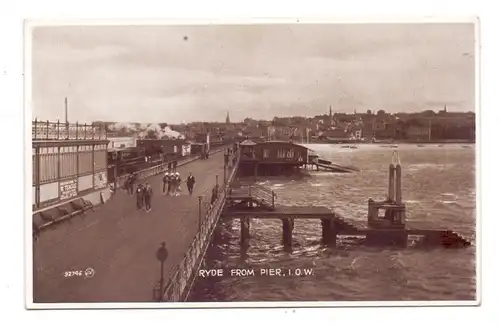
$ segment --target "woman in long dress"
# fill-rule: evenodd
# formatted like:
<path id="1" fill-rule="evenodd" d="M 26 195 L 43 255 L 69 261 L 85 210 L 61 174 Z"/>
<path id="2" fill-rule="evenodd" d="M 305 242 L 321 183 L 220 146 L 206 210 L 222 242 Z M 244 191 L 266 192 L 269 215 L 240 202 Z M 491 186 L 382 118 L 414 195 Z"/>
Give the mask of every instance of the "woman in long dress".
<path id="1" fill-rule="evenodd" d="M 181 189 L 181 180 L 179 172 L 175 173 L 175 179 L 174 177 L 175 187 L 175 194 L 176 196 L 180 195 Z"/>

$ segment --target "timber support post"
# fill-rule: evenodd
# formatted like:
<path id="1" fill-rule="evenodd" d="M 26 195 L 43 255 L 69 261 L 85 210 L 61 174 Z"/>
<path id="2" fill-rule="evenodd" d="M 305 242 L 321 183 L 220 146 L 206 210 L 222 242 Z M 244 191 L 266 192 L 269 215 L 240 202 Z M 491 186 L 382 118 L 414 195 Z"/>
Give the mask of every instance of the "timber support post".
<path id="1" fill-rule="evenodd" d="M 244 216 L 246 217 L 240 218 L 240 222 L 241 240 L 241 244 L 243 244 L 247 243 L 250 236 L 250 219 L 248 216 Z"/>
<path id="2" fill-rule="evenodd" d="M 321 219 L 322 231 L 322 240 L 323 244 L 327 245 L 336 244 L 337 233 L 336 230 L 336 225 L 333 219 L 327 218 L 323 218 Z"/>
<path id="3" fill-rule="evenodd" d="M 287 248 L 291 248 L 292 246 L 292 234 L 294 226 L 294 220 L 291 218 L 282 218 L 282 222 L 283 230 L 282 235 L 283 233 L 283 243 L 286 249 Z"/>

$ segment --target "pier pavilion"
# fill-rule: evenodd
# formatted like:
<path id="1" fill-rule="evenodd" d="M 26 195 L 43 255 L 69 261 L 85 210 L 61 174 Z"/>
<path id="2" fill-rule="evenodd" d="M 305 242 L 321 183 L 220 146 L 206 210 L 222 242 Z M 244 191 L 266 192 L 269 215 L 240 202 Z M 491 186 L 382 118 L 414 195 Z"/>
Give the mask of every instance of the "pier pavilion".
<path id="1" fill-rule="evenodd" d="M 103 188 L 107 187 L 107 148 L 108 142 L 105 129 L 103 127 L 90 124 L 75 124 L 56 122 L 48 122 L 32 121 L 32 206 L 34 211 L 56 204 L 64 202 Z"/>
<path id="2" fill-rule="evenodd" d="M 254 178 L 258 176 L 268 176 L 291 175 L 298 172 L 308 161 L 308 155 L 309 149 L 303 146 L 289 142 L 274 141 L 262 142 L 257 143 L 251 140 L 245 140 L 239 144 L 240 162 L 238 173 L 239 176 L 253 176 Z"/>

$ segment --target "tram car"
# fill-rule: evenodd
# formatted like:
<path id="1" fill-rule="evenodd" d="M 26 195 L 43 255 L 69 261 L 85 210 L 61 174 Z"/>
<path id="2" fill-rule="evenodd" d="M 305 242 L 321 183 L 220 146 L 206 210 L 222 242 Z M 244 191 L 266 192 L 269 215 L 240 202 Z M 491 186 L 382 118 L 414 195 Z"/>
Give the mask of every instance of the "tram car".
<path id="1" fill-rule="evenodd" d="M 192 143 L 191 146 L 191 154 L 194 155 L 200 155 L 205 154 L 205 153 L 208 149 L 208 147 L 206 143 Z"/>
<path id="2" fill-rule="evenodd" d="M 185 140 L 181 139 L 143 139 L 137 141 L 137 145 L 144 148 L 146 151 L 146 155 L 156 157 L 161 157 L 165 161 L 178 160 L 191 154 L 190 143 Z"/>
<path id="3" fill-rule="evenodd" d="M 156 156 L 148 155 L 145 148 L 139 147 L 128 147 L 130 148 L 112 149 L 108 150 L 108 181 L 113 183 L 115 179 L 115 175 L 120 176 L 138 171 L 161 163 L 161 157 L 160 159 Z"/>

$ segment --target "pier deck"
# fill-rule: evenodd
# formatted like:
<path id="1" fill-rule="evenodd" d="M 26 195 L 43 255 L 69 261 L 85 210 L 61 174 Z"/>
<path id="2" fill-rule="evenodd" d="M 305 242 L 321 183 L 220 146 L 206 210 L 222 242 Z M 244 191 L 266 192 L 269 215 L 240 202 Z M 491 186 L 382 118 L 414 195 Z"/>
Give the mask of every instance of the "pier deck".
<path id="1" fill-rule="evenodd" d="M 207 160 L 199 160 L 177 168 L 184 180 L 191 171 L 197 180 L 193 196 L 187 195 L 184 181 L 181 196 L 175 197 L 162 195 L 161 175 L 146 179 L 153 186 L 152 212 L 136 211 L 135 196 L 129 196 L 121 189 L 109 201 L 92 212 L 73 218 L 67 222 L 47 229 L 34 244 L 33 255 L 34 303 L 107 302 L 152 302 L 152 288 L 160 279 L 160 266 L 155 254 L 161 242 L 165 241 L 169 256 L 165 263 L 165 276 L 167 281 L 170 272 L 182 259 L 198 229 L 198 195 L 203 195 L 205 201 L 209 202 L 211 190 L 215 183 L 215 176 L 219 174 L 219 185 L 223 180 L 223 171 L 224 161 L 222 153 L 216 153 Z M 96 274 L 91 278 L 75 276 L 65 277 L 65 271 L 84 271 L 88 268 L 93 268 Z M 204 205 L 203 212 L 207 211 Z"/>
<path id="2" fill-rule="evenodd" d="M 302 218 L 333 218 L 334 214 L 331 210 L 326 207 L 306 206 L 288 206 L 276 205 L 275 210 L 270 210 L 254 207 L 256 208 L 241 209 L 233 208 L 229 212 L 225 212 L 226 216 L 234 217 L 236 218 L 246 216 L 250 216 L 253 218 L 273 218 L 290 217 L 295 219 Z"/>

